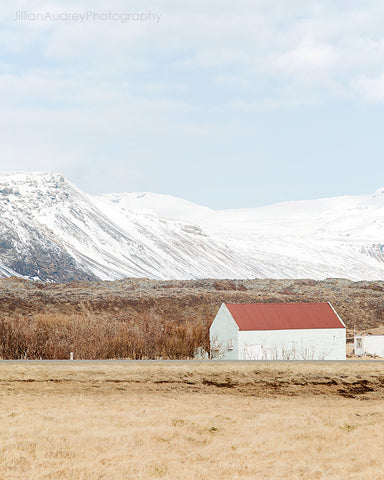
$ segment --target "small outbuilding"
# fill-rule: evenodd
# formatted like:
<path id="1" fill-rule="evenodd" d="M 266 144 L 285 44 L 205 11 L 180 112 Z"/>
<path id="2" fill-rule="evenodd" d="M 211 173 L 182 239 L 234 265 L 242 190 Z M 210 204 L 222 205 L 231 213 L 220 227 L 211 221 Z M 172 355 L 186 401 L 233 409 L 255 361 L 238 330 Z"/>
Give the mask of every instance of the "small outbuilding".
<path id="1" fill-rule="evenodd" d="M 210 328 L 211 357 L 228 360 L 346 360 L 346 329 L 345 325 L 330 303 L 261 303 L 237 304 L 223 303 L 220 308 Z"/>
<path id="2" fill-rule="evenodd" d="M 360 356 L 366 355 L 373 356 L 384 357 L 384 335 L 355 335 L 354 340 L 354 351 L 355 355 Z"/>

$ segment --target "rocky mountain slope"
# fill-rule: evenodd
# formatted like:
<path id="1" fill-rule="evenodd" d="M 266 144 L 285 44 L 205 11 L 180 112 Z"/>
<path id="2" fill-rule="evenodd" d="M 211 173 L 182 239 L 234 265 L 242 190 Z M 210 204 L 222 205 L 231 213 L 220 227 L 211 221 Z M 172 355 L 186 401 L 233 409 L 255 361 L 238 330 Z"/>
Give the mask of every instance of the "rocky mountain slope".
<path id="1" fill-rule="evenodd" d="M 146 277 L 154 279 L 245 278 L 311 278 L 344 277 L 353 280 L 372 280 L 384 278 L 384 188 L 370 196 L 344 197 L 298 202 L 290 202 L 253 209 L 217 211 L 169 196 L 146 193 L 111 194 L 98 197 L 93 197 L 82 192 L 59 173 L 0 173 L 0 276 L 5 277 L 16 275 L 48 281 L 95 280 L 112 280 L 130 277 Z"/>
<path id="2" fill-rule="evenodd" d="M 89 196 L 79 190 L 59 174 L 16 173 L 0 175 L 0 257 L 1 261 L 0 274 L 6 276 L 15 274 L 43 280 L 59 281 L 103 279 L 108 280 L 126 277 L 177 278 L 189 278 L 209 276 L 234 276 L 235 272 L 240 276 L 250 276 L 253 267 L 220 241 L 216 241 L 203 232 L 199 226 L 180 220 L 167 219 L 151 214 L 139 213 L 132 211 L 122 213 L 119 209 L 112 208 L 109 204 Z"/>

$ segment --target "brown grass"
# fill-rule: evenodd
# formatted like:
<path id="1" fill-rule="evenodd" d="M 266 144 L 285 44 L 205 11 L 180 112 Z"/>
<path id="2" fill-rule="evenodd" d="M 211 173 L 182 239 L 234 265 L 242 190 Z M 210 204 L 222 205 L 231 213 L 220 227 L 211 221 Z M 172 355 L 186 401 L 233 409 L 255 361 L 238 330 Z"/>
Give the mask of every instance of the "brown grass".
<path id="1" fill-rule="evenodd" d="M 289 363 L 158 363 L 22 363 L 0 364 L 0 479 L 44 479 L 148 479 L 155 478 L 188 480 L 213 478 L 228 479 L 381 479 L 384 453 L 383 368 L 382 363 Z"/>

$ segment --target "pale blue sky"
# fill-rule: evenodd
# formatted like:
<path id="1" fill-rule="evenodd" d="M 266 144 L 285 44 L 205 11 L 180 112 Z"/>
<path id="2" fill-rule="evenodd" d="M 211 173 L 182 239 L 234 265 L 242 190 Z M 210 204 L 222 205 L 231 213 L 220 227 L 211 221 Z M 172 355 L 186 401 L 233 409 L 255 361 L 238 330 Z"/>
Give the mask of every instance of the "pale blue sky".
<path id="1" fill-rule="evenodd" d="M 384 185 L 383 151 L 384 77 L 384 4 L 381 0 L 347 1 L 282 0 L 194 1 L 186 2 L 173 0 L 129 2 L 120 0 L 108 2 L 90 1 L 43 2 L 15 1 L 0 11 L 0 98 L 2 113 L 0 123 L 1 170 L 51 170 L 61 172 L 80 188 L 92 194 L 128 191 L 150 191 L 175 195 L 214 208 L 250 207 L 281 201 L 373 192 Z M 125 22 L 123 14 L 141 14 L 152 13 L 148 21 L 138 22 L 135 16 Z M 74 14 L 88 13 L 88 20 L 64 19 Z M 116 20 L 102 20 L 110 11 Z M 48 19 L 61 14 L 61 20 Z"/>

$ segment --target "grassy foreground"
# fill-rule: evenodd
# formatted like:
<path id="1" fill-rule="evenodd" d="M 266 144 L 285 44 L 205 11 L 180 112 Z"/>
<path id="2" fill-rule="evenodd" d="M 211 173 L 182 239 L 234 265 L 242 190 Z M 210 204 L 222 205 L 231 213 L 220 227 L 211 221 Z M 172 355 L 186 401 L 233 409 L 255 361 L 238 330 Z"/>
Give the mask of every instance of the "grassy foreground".
<path id="1" fill-rule="evenodd" d="M 269 363 L 182 363 L 150 364 L 101 362 L 103 363 L 0 364 L 0 479 L 82 479 L 223 479 L 383 479 L 384 443 L 381 438 L 384 427 L 384 364 L 380 363 Z"/>

